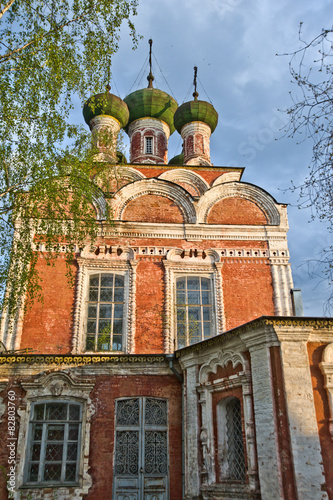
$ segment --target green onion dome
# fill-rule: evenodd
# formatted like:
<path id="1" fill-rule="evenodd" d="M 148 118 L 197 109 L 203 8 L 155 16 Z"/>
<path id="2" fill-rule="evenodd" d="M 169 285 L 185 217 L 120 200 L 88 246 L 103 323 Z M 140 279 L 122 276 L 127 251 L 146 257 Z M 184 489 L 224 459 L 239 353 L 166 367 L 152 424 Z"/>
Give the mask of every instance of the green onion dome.
<path id="1" fill-rule="evenodd" d="M 178 108 L 174 116 L 174 123 L 175 127 L 180 134 L 181 130 L 184 125 L 192 122 L 199 121 L 206 123 L 210 127 L 212 134 L 217 126 L 218 118 L 218 114 L 213 106 L 209 103 L 205 101 L 199 101 L 201 100 L 195 100 L 184 103 Z"/>
<path id="2" fill-rule="evenodd" d="M 183 152 L 178 155 L 175 156 L 169 160 L 168 164 L 171 165 L 184 165 L 184 154 Z"/>
<path id="3" fill-rule="evenodd" d="M 88 125 L 93 118 L 100 115 L 109 116 L 118 120 L 122 128 L 126 126 L 128 122 L 129 116 L 129 111 L 126 103 L 119 97 L 110 93 L 109 91 L 110 87 L 107 85 L 107 91 L 93 96 L 88 99 L 83 108 L 83 114 L 85 121 Z"/>
<path id="4" fill-rule="evenodd" d="M 154 118 L 164 122 L 169 126 L 171 135 L 175 131 L 174 122 L 174 114 L 178 106 L 177 102 L 169 95 L 163 91 L 153 88 L 145 88 L 136 91 L 128 95 L 124 100 L 129 109 L 129 120 L 126 128 L 124 129 L 127 131 L 129 125 L 136 120 L 143 118 Z"/>

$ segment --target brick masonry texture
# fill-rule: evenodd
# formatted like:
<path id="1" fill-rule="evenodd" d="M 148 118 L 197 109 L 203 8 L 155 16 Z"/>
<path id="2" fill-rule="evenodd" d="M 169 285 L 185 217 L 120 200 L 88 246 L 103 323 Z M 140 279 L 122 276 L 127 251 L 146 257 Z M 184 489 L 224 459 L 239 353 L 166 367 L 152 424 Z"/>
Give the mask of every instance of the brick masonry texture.
<path id="1" fill-rule="evenodd" d="M 183 216 L 178 206 L 172 201 L 165 197 L 154 195 L 146 195 L 129 202 L 124 211 L 122 218 L 123 221 L 151 222 L 156 223 L 183 223 Z"/>
<path id="2" fill-rule="evenodd" d="M 42 300 L 35 300 L 31 307 L 28 306 L 23 325 L 23 332 L 21 344 L 20 348 L 32 348 L 35 352 L 46 353 L 57 353 L 62 354 L 70 352 L 72 347 L 71 342 L 73 323 L 73 310 L 75 294 L 75 290 L 73 285 L 66 276 L 67 270 L 65 258 L 60 256 L 53 265 L 47 265 L 47 261 L 40 256 L 36 266 L 42 280 L 43 296 Z M 71 269 L 75 280 L 76 270 L 76 266 L 73 264 Z"/>
<path id="3" fill-rule="evenodd" d="M 262 225 L 267 224 L 267 218 L 259 207 L 250 201 L 237 197 L 233 198 L 227 198 L 216 203 L 210 211 L 209 213 L 207 222 L 211 224 L 227 224 Z"/>

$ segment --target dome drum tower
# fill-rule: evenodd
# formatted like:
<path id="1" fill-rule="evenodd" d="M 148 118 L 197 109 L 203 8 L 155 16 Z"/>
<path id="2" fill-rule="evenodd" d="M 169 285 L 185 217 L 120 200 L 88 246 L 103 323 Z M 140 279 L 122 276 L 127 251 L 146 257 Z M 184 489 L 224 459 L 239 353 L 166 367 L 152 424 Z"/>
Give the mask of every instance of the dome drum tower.
<path id="1" fill-rule="evenodd" d="M 92 139 L 94 147 L 97 151 L 95 158 L 96 161 L 101 161 L 114 163 L 117 162 L 117 140 L 121 128 L 127 125 L 129 114 L 127 106 L 123 100 L 109 92 L 110 86 L 108 85 L 105 93 L 98 94 L 90 97 L 83 107 L 83 115 L 86 122 L 89 126 L 92 133 Z"/>

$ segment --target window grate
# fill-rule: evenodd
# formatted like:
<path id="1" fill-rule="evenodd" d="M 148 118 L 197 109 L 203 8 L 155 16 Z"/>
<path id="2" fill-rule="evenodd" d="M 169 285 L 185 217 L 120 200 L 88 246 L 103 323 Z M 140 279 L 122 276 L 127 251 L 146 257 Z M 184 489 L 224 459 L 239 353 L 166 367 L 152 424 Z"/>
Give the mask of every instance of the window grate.
<path id="1" fill-rule="evenodd" d="M 226 406 L 226 427 L 227 433 L 228 455 L 229 477 L 230 479 L 239 480 L 245 480 L 245 459 L 242 432 L 241 409 L 240 402 L 237 398 L 233 398 Z"/>
<path id="2" fill-rule="evenodd" d="M 145 154 L 153 154 L 153 137 L 146 137 L 145 140 Z"/>

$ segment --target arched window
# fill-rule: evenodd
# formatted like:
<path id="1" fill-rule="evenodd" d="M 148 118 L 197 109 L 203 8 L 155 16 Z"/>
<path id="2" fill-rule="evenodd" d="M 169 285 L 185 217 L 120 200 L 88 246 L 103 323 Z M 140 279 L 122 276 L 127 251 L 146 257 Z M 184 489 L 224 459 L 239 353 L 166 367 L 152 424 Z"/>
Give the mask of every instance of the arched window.
<path id="1" fill-rule="evenodd" d="M 125 297 L 124 299 L 125 279 L 124 275 L 108 273 L 90 274 L 89 283 L 89 291 L 87 305 L 86 336 L 86 351 L 120 351 L 123 349 L 124 307 Z"/>
<path id="2" fill-rule="evenodd" d="M 206 277 L 189 275 L 177 278 L 176 283 L 176 298 L 177 320 L 177 347 L 178 349 L 201 341 L 213 335 L 213 308 L 212 285 L 212 280 Z"/>
<path id="3" fill-rule="evenodd" d="M 218 435 L 218 455 L 220 479 L 225 480 L 234 480 L 245 481 L 245 457 L 242 430 L 242 426 L 241 405 L 239 399 L 235 397 L 228 397 L 220 401 L 217 407 Z"/>

